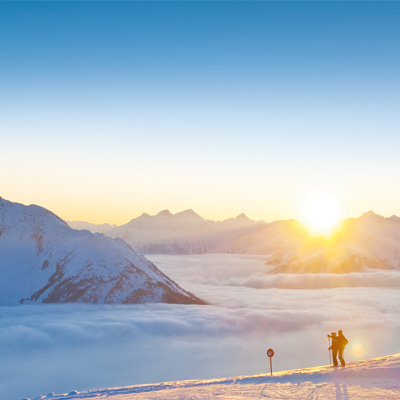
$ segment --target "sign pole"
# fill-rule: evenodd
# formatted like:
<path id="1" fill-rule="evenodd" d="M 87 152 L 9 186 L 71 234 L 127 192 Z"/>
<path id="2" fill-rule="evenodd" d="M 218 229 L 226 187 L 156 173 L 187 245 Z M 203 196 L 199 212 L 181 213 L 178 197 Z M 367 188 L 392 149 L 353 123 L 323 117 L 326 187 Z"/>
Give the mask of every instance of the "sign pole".
<path id="1" fill-rule="evenodd" d="M 272 357 L 270 357 L 270 365 L 271 377 L 272 375 Z"/>
<path id="2" fill-rule="evenodd" d="M 270 359 L 270 365 L 271 377 L 272 375 L 272 358 L 274 354 L 274 350 L 272 349 L 268 349 L 267 352 L 267 354 Z"/>

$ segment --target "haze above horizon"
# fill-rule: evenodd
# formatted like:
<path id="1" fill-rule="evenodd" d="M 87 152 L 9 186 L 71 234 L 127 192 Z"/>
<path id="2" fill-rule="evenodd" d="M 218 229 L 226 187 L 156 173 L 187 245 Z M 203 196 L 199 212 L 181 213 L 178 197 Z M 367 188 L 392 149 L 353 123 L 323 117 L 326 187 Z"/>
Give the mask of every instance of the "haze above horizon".
<path id="1" fill-rule="evenodd" d="M 2 195 L 12 201 L 41 205 L 68 221 L 80 220 L 121 225 L 145 210 L 152 215 L 165 208 L 173 211 L 194 209 L 207 219 L 222 220 L 244 213 L 251 219 L 269 221 L 301 218 L 304 205 L 315 193 L 326 193 L 338 203 L 338 219 L 360 215 L 369 210 L 386 217 L 400 214 L 400 160 L 397 149 L 400 145 L 400 2 L 160 2 L 0 2 L 0 9 L 0 52 L 1 118 L 2 148 L 0 184 Z"/>

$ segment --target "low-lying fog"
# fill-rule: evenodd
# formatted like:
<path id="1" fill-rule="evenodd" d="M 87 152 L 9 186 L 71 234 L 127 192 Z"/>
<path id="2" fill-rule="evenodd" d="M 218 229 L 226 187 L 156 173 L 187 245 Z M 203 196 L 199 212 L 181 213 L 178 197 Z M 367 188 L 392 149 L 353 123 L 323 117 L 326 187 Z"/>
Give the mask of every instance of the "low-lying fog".
<path id="1" fill-rule="evenodd" d="M 206 306 L 152 305 L 85 305 L 77 304 L 0 307 L 0 399 L 19 400 L 25 397 L 31 398 L 51 392 L 62 393 L 79 390 L 194 378 L 211 378 L 269 372 L 269 361 L 265 351 L 271 347 L 275 350 L 273 369 L 279 370 L 329 364 L 327 333 L 341 329 L 349 340 L 344 356 L 347 361 L 384 355 L 399 352 L 400 304 L 400 272 L 387 271 L 366 274 L 282 276 L 266 275 L 265 256 L 223 255 L 176 256 L 153 255 L 148 256 L 160 269 L 185 288 L 211 304 Z M 362 354 L 356 354 L 351 350 L 356 344 L 363 349 Z"/>

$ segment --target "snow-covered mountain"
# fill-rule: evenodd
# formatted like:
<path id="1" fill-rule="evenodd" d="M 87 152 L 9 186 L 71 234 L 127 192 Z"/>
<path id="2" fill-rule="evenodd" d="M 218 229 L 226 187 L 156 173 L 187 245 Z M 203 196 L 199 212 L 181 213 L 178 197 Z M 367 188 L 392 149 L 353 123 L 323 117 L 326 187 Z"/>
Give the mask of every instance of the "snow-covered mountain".
<path id="1" fill-rule="evenodd" d="M 71 302 L 106 303 L 139 303 L 152 302 L 181 303 L 202 303 L 195 296 L 185 291 L 165 275 L 153 264 L 123 241 L 84 230 L 79 231 L 71 229 L 66 223 L 50 211 L 35 205 L 27 206 L 0 199 L 0 305 L 8 305 L 39 302 L 48 303 Z"/>
<path id="2" fill-rule="evenodd" d="M 205 220 L 190 209 L 175 215 L 166 210 L 154 216 L 143 215 L 122 226 L 116 227 L 105 233 L 110 236 L 123 239 L 133 247 L 147 254 L 193 254 L 216 253 L 265 254 L 267 264 L 274 266 L 270 273 L 344 273 L 383 269 L 400 269 L 400 218 L 396 217 L 385 218 L 370 211 L 357 218 L 351 218 L 343 221 L 342 226 L 330 239 L 312 236 L 302 224 L 295 220 L 276 221 L 271 223 L 253 221 L 242 215 L 235 218 L 220 222 Z"/>
<path id="3" fill-rule="evenodd" d="M 99 398 L 110 400 L 156 400 L 221 399 L 242 400 L 250 400 L 266 398 L 271 399 L 315 399 L 332 400 L 345 399 L 359 400 L 363 399 L 386 400 L 400 399 L 400 354 L 350 363 L 344 368 L 334 369 L 330 366 L 325 366 L 278 372 L 272 375 L 266 374 L 227 378 L 200 380 L 192 380 L 145 385 L 140 385 L 116 388 L 92 390 L 84 392 L 73 390 L 66 394 L 50 394 L 36 399 L 69 400 L 79 399 L 84 400 Z"/>
<path id="4" fill-rule="evenodd" d="M 226 242 L 226 238 L 240 230 L 248 228 L 257 224 L 256 222 L 252 221 L 242 214 L 236 218 L 220 222 L 206 220 L 201 217 L 192 210 L 188 210 L 175 214 L 170 213 L 167 209 L 153 216 L 144 214 L 124 225 L 112 229 L 106 232 L 108 236 L 121 238 L 135 248 L 145 253 L 182 254 L 197 254 L 221 252 L 229 252 L 229 247 Z"/>
<path id="5" fill-rule="evenodd" d="M 91 223 L 84 221 L 66 221 L 67 224 L 72 228 L 78 230 L 88 230 L 94 233 L 104 233 L 116 227 L 116 225 L 112 225 L 107 223 L 101 224 L 97 224 Z"/>
<path id="6" fill-rule="evenodd" d="M 315 238 L 310 235 L 304 235 L 303 239 L 290 259 L 282 262 L 269 273 L 316 273 L 321 272 L 342 273 L 400 269 L 400 219 L 396 217 L 385 218 L 370 211 L 357 218 L 351 218 L 343 221 L 341 228 L 329 239 L 319 237 Z"/>
<path id="7" fill-rule="evenodd" d="M 304 230 L 296 220 L 278 221 L 271 223 L 250 220 L 244 213 L 237 217 L 221 221 L 213 221 L 204 219 L 192 210 L 188 210 L 175 214 L 165 209 L 156 215 L 152 216 L 145 213 L 124 225 L 115 227 L 104 233 L 109 236 L 122 239 L 141 252 L 149 254 L 196 254 L 219 253 L 268 254 L 282 249 L 286 252 L 290 249 L 296 249 L 302 239 Z M 99 231 L 100 226 L 88 223 L 87 227 L 93 232 Z M 78 226 L 79 223 L 70 222 L 70 226 Z"/>

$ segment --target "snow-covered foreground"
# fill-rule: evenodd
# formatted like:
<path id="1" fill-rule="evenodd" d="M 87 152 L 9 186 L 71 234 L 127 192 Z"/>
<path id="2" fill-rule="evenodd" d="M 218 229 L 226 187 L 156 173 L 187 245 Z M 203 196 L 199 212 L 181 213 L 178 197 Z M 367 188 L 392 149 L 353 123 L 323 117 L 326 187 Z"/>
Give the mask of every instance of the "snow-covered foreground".
<path id="1" fill-rule="evenodd" d="M 219 399 L 223 400 L 288 399 L 310 400 L 315 399 L 327 400 L 368 399 L 383 399 L 387 400 L 400 398 L 400 354 L 350 363 L 346 368 L 333 369 L 327 366 L 278 372 L 273 375 L 262 375 L 206 380 L 193 380 L 161 383 L 152 385 L 141 385 L 117 388 L 94 390 L 80 393 L 73 391 L 68 394 L 42 396 L 37 399 L 66 400 L 76 399 L 87 400 L 95 398 L 111 400 L 131 400 L 135 399 L 148 400 L 170 400 Z"/>

